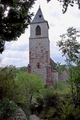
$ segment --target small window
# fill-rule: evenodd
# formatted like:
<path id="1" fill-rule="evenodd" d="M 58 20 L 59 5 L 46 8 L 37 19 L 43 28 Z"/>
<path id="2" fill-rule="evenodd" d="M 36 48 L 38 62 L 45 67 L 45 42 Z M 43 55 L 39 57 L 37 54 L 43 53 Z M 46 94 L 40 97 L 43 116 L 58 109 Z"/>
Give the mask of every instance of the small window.
<path id="1" fill-rule="evenodd" d="M 41 18 L 41 15 L 39 15 L 39 18 Z"/>
<path id="2" fill-rule="evenodd" d="M 36 27 L 36 35 L 41 35 L 41 29 L 39 25 Z"/>
<path id="3" fill-rule="evenodd" d="M 40 68 L 40 65 L 39 62 L 37 67 Z"/>

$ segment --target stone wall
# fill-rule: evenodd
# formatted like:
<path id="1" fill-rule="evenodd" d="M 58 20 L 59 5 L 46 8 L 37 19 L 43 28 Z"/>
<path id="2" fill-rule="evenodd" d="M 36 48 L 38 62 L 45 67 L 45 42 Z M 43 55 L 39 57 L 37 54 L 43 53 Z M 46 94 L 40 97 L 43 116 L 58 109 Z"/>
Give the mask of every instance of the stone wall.
<path id="1" fill-rule="evenodd" d="M 60 73 L 59 76 L 58 76 L 60 81 L 65 82 L 66 81 L 68 77 L 68 73 L 65 71 L 63 71 L 61 75 Z"/>
<path id="2" fill-rule="evenodd" d="M 48 37 L 48 25 L 46 21 L 43 22 L 39 23 L 41 22 L 37 23 L 31 23 L 30 28 L 30 38 L 34 38 L 37 37 L 35 33 L 37 32 L 35 32 L 36 30 L 37 25 L 39 25 L 41 29 L 41 37 Z"/>
<path id="3" fill-rule="evenodd" d="M 30 39 L 29 42 L 29 63 L 31 67 L 31 72 L 34 72 L 40 75 L 41 78 L 45 79 L 45 83 L 46 83 L 47 75 L 47 66 L 50 62 L 50 58 L 49 54 L 50 56 L 49 49 L 49 42 L 48 38 L 37 38 L 35 39 Z"/>
<path id="4" fill-rule="evenodd" d="M 58 82 L 58 72 L 55 70 L 51 72 L 53 73 L 51 73 L 52 75 L 51 77 L 53 84 L 56 79 Z"/>

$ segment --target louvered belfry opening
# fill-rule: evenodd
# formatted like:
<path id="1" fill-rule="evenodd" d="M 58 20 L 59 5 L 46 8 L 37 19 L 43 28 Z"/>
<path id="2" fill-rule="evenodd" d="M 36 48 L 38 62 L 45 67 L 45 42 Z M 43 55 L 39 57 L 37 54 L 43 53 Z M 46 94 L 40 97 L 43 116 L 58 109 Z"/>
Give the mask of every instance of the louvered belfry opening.
<path id="1" fill-rule="evenodd" d="M 41 35 L 41 29 L 39 25 L 36 27 L 36 35 Z"/>

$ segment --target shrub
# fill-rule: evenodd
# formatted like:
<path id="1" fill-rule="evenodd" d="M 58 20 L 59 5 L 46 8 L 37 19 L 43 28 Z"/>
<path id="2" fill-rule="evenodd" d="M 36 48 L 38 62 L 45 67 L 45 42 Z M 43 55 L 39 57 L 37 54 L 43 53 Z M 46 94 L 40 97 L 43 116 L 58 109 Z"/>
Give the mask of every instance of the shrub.
<path id="1" fill-rule="evenodd" d="M 44 88 L 44 79 L 40 78 L 40 76 L 34 73 L 32 73 L 28 74 L 28 73 L 23 71 L 19 71 L 15 79 L 15 80 L 17 84 L 17 85 L 21 85 L 21 91 L 25 90 L 24 91 L 23 94 L 28 97 L 28 98 L 31 104 L 32 98 L 32 96 L 34 96 L 40 93 L 41 93 L 41 92 Z"/>
<path id="2" fill-rule="evenodd" d="M 15 71 L 15 67 L 11 66 L 3 68 L 0 72 L 0 100 L 1 100 L 6 97 L 9 97 L 11 95 L 11 91 L 14 89 L 14 85 Z"/>
<path id="3" fill-rule="evenodd" d="M 36 108 L 37 112 L 40 113 L 43 109 L 44 104 L 43 95 L 42 94 L 38 94 L 36 97 L 36 103 L 37 101 Z"/>
<path id="4" fill-rule="evenodd" d="M 69 101 L 70 104 L 72 104 L 71 89 L 67 87 L 66 88 L 66 89 L 59 91 L 58 89 L 57 93 L 60 97 L 60 102 L 65 104 L 65 101 Z"/>
<path id="5" fill-rule="evenodd" d="M 47 113 L 47 119 L 52 120 L 56 115 L 57 117 L 57 113 L 58 113 L 56 109 L 54 107 L 50 107 L 48 112 Z"/>
<path id="6" fill-rule="evenodd" d="M 20 84 L 18 84 L 18 83 L 15 79 L 17 75 L 16 72 L 16 70 L 14 66 L 8 66 L 4 68 L 3 68 L 0 73 L 0 100 L 2 100 L 6 98 L 9 98 L 9 100 L 12 100 L 17 103 L 18 102 L 24 102 L 25 98 L 24 94 L 22 93 L 24 93 L 24 89 L 22 89 L 22 85 Z"/>
<path id="7" fill-rule="evenodd" d="M 5 119 L 13 117 L 17 112 L 18 110 L 18 106 L 15 104 L 16 103 L 11 100 L 10 102 L 9 99 L 4 99 L 1 101 L 0 99 L 0 120 L 5 120 Z"/>
<path id="8" fill-rule="evenodd" d="M 43 111 L 42 110 L 39 117 L 42 119 L 47 119 L 47 113 L 45 108 Z"/>
<path id="9" fill-rule="evenodd" d="M 59 81 L 55 80 L 54 85 L 54 89 L 57 90 L 62 90 L 66 89 L 66 85 L 59 80 L 57 80 Z"/>
<path id="10" fill-rule="evenodd" d="M 52 90 L 54 89 L 47 88 L 49 89 L 45 89 L 43 93 L 44 104 L 46 108 L 53 107 L 54 107 L 58 108 L 59 102 L 59 96 L 56 91 Z"/>
<path id="11" fill-rule="evenodd" d="M 62 104 L 60 108 L 61 108 L 60 112 L 61 120 L 72 120 L 70 119 L 75 120 L 74 116 L 74 112 L 73 105 L 68 102 L 70 101 L 65 101 L 65 104 Z"/>

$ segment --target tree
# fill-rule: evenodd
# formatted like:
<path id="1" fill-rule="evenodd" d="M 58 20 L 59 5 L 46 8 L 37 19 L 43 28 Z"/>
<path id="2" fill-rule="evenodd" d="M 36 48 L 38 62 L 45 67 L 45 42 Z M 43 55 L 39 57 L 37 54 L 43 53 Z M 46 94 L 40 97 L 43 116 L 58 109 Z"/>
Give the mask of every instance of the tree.
<path id="1" fill-rule="evenodd" d="M 75 107 L 75 109 L 78 105 L 80 108 L 80 66 L 72 66 L 72 78 L 71 82 L 75 83 L 74 84 L 74 95 L 73 95 Z"/>
<path id="2" fill-rule="evenodd" d="M 67 33 L 60 35 L 61 39 L 61 40 L 58 41 L 57 44 L 60 48 L 60 50 L 61 50 L 63 55 L 61 55 L 66 57 L 66 63 L 67 61 L 69 66 L 73 61 L 74 64 L 76 60 L 80 58 L 79 57 L 80 51 L 79 52 L 80 48 L 80 45 L 77 41 L 77 37 L 79 37 L 80 35 L 79 34 L 79 30 L 78 32 L 75 28 L 71 27 L 67 29 Z"/>
<path id="3" fill-rule="evenodd" d="M 0 0 L 0 52 L 1 54 L 4 50 L 4 46 L 6 41 L 8 41 L 17 40 L 18 36 L 19 38 L 21 34 L 24 33 L 25 29 L 26 28 L 27 28 L 30 23 L 31 17 L 33 14 L 29 11 L 32 6 L 33 5 L 35 0 L 22 0 L 22 2 L 19 1 L 21 0 Z"/>
<path id="4" fill-rule="evenodd" d="M 65 65 L 61 65 L 61 63 L 57 62 L 56 70 L 60 73 L 58 74 L 62 74 L 62 72 L 66 70 L 66 65 L 64 64 Z"/>
<path id="5" fill-rule="evenodd" d="M 24 66 L 22 67 L 18 70 L 26 72 L 27 70 L 28 69 Z"/>
<path id="6" fill-rule="evenodd" d="M 2 102 L 0 99 L 0 120 L 6 120 L 10 119 L 14 117 L 14 114 L 15 116 L 18 111 L 18 105 L 17 107 L 16 103 L 11 100 L 7 99 L 3 99 Z"/>
<path id="7" fill-rule="evenodd" d="M 62 11 L 64 14 L 66 12 L 69 5 L 72 7 L 75 5 L 73 4 L 78 4 L 78 8 L 80 9 L 80 0 L 58 0 L 62 5 L 63 8 Z M 47 0 L 47 2 L 51 1 L 52 0 Z"/>
<path id="8" fill-rule="evenodd" d="M 76 30 L 76 29 L 72 27 L 67 29 L 67 33 L 65 34 L 60 35 L 61 39 L 61 40 L 57 42 L 57 44 L 60 48 L 60 50 L 61 50 L 63 54 L 64 55 L 61 55 L 66 57 L 66 63 L 68 64 L 69 68 L 69 77 L 68 82 L 70 83 L 72 91 L 72 96 L 74 109 L 76 109 L 77 100 L 76 102 L 77 99 L 78 101 L 78 97 L 80 92 L 78 88 L 79 88 L 80 84 L 79 80 L 80 78 L 78 77 L 80 77 L 78 73 L 80 72 L 78 70 L 79 68 L 80 70 L 79 66 L 77 66 L 78 68 L 78 69 L 75 67 L 72 66 L 73 62 L 74 63 L 77 65 L 79 65 L 76 63 L 80 63 L 79 61 L 80 59 L 79 54 L 80 56 L 80 43 L 77 42 L 77 37 L 79 37 L 80 35 L 78 33 L 80 32 Z M 77 94 L 77 98 L 75 100 L 74 93 L 76 94 Z M 76 93 L 75 93 L 74 89 L 74 85 L 76 89 Z M 74 67 L 76 69 L 73 69 Z M 79 62 L 76 62 L 77 61 Z"/>
<path id="9" fill-rule="evenodd" d="M 15 80 L 15 78 L 17 75 L 18 74 L 16 68 L 13 66 L 6 66 L 6 67 L 0 70 L 0 100 L 2 100 L 6 98 L 9 98 L 7 99 L 12 100 L 17 103 L 24 103 L 25 99 L 26 99 L 25 94 L 22 93 L 25 93 L 25 89 L 22 89 L 22 84 L 18 84 Z"/>
<path id="10" fill-rule="evenodd" d="M 34 73 L 31 73 L 29 74 L 23 71 L 19 71 L 15 79 L 15 81 L 16 81 L 18 85 L 22 85 L 22 90 L 25 89 L 25 92 L 23 93 L 28 93 L 25 95 L 29 98 L 28 99 L 30 98 L 30 102 L 31 104 L 32 96 L 34 96 L 38 94 L 43 90 L 44 86 L 44 79 L 40 78 L 40 76 Z"/>

